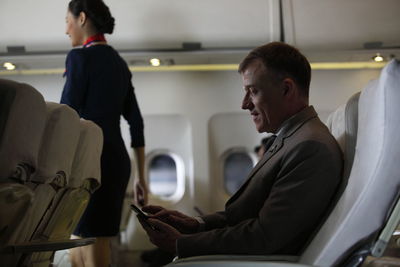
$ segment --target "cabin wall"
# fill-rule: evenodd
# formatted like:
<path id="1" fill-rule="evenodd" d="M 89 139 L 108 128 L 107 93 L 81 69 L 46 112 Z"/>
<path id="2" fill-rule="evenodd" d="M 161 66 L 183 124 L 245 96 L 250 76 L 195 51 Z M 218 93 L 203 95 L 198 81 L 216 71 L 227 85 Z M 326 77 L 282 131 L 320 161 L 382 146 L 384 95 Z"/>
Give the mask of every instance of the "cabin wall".
<path id="1" fill-rule="evenodd" d="M 216 162 L 210 162 L 210 159 L 219 159 L 219 155 L 212 155 L 222 150 L 217 148 L 226 144 L 212 144 L 214 149 L 210 149 L 209 121 L 214 115 L 224 113 L 240 116 L 242 121 L 248 113 L 241 111 L 240 107 L 243 94 L 240 75 L 234 71 L 219 71 L 217 72 L 139 72 L 133 74 L 133 81 L 137 98 L 144 117 L 155 115 L 165 116 L 170 115 L 179 115 L 188 122 L 190 129 L 182 129 L 192 134 L 191 138 L 185 138 L 186 146 L 191 146 L 185 156 L 189 166 L 185 166 L 187 171 L 191 190 L 187 190 L 190 195 L 184 198 L 191 199 L 190 206 L 178 205 L 181 210 L 194 214 L 191 205 L 195 204 L 207 213 L 221 207 L 223 203 L 212 203 L 214 199 L 209 197 L 213 192 L 211 188 L 215 183 L 212 179 L 221 179 L 215 177 L 215 172 L 209 171 L 216 168 Z M 310 95 L 310 104 L 314 105 L 324 121 L 328 114 L 348 99 L 354 93 L 361 90 L 370 80 L 378 77 L 380 70 L 317 70 L 313 72 Z M 49 75 L 23 76 L 14 75 L 0 77 L 28 83 L 33 86 L 42 93 L 47 101 L 59 101 L 64 81 L 61 75 Z M 256 134 L 249 115 L 246 132 L 252 137 L 248 140 L 243 140 L 245 146 L 250 150 L 258 143 L 263 135 Z M 232 129 L 224 129 L 226 138 L 230 138 L 230 132 L 235 132 L 238 125 L 232 125 Z M 147 141 L 156 138 L 156 133 L 146 131 Z M 123 125 L 125 139 L 129 139 L 126 124 Z M 147 143 L 148 147 L 155 147 L 151 144 Z M 129 140 L 125 140 L 128 145 Z M 154 125 L 150 128 L 154 129 Z"/>

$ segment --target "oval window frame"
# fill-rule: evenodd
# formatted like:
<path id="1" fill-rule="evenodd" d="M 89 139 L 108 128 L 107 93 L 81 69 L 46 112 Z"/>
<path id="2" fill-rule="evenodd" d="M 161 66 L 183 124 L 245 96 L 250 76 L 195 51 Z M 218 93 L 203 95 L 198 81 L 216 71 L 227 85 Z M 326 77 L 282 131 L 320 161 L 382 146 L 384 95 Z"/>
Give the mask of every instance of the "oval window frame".
<path id="1" fill-rule="evenodd" d="M 149 189 L 149 194 L 155 197 L 164 201 L 173 202 L 177 202 L 183 198 L 185 191 L 185 167 L 183 159 L 177 154 L 171 151 L 164 149 L 157 149 L 149 152 L 146 156 L 146 177 Z M 175 192 L 169 196 L 164 196 L 153 194 L 150 190 L 150 180 L 149 173 L 151 163 L 153 159 L 158 156 L 167 156 L 171 158 L 175 162 L 176 170 L 176 177 L 177 175 L 176 183 L 177 183 Z"/>

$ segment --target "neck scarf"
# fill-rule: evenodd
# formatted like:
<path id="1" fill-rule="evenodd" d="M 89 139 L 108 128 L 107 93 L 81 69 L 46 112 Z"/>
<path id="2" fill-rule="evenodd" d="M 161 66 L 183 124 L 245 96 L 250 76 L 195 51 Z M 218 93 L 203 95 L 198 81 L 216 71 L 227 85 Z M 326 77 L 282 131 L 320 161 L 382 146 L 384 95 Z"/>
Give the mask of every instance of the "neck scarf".
<path id="1" fill-rule="evenodd" d="M 105 40 L 104 34 L 97 34 L 88 38 L 83 44 L 83 48 L 85 48 L 89 47 L 93 45 L 100 44 L 105 44 L 106 42 L 106 38 Z"/>

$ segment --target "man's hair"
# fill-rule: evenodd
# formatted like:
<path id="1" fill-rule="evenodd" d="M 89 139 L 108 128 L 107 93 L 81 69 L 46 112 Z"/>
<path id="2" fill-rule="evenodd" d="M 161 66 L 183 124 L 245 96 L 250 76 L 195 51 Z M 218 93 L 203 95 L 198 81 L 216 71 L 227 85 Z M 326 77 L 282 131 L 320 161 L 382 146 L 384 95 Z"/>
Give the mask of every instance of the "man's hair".
<path id="1" fill-rule="evenodd" d="M 272 42 L 254 49 L 246 56 L 240 64 L 238 69 L 239 73 L 243 73 L 249 65 L 249 64 L 258 59 L 262 61 L 267 70 L 277 77 L 277 81 L 289 76 L 301 89 L 303 94 L 308 97 L 309 93 L 309 88 L 311 77 L 311 68 L 309 63 L 305 56 L 299 52 L 299 50 L 292 46 L 281 42 Z"/>

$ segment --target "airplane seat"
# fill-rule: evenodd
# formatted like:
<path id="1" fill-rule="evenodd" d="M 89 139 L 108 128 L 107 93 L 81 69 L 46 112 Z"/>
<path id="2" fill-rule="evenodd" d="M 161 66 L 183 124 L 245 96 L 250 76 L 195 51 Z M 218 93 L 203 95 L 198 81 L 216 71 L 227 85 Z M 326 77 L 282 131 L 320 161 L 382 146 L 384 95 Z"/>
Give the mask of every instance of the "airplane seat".
<path id="1" fill-rule="evenodd" d="M 20 242 L 39 241 L 34 235 L 36 235 L 41 224 L 45 224 L 49 217 L 49 211 L 50 207 L 56 205 L 57 199 L 62 194 L 71 170 L 72 161 L 78 141 L 79 133 L 79 118 L 75 111 L 67 106 L 54 103 L 47 102 L 46 107 L 45 122 L 44 130 L 41 139 L 36 169 L 30 180 L 25 184 L 33 190 L 34 197 L 31 208 L 32 212 L 29 216 L 25 216 L 22 221 L 19 228 L 15 233 L 15 237 L 14 242 Z M 30 257 L 30 253 L 21 253 L 8 256 L 12 260 L 16 265 L 16 262 L 24 262 Z M 47 238 L 40 240 L 48 240 Z"/>
<path id="2" fill-rule="evenodd" d="M 59 199 L 64 193 L 66 185 L 70 175 L 72 163 L 78 143 L 79 133 L 79 118 L 76 112 L 68 106 L 50 102 L 46 102 L 46 109 L 47 113 L 45 130 L 43 134 L 39 153 L 37 170 L 31 180 L 30 185 L 35 194 L 35 200 L 33 206 L 34 214 L 28 218 L 25 227 L 29 229 L 30 235 L 28 240 L 34 240 L 39 229 L 39 224 L 45 225 L 46 221 L 45 217 L 49 217 L 50 214 L 49 210 L 51 206 L 56 206 Z"/>
<path id="3" fill-rule="evenodd" d="M 347 184 L 336 205 L 305 250 L 295 262 L 283 262 L 279 255 L 265 256 L 250 256 L 230 255 L 221 258 L 222 255 L 193 257 L 176 261 L 167 266 L 280 266 L 284 267 L 305 266 L 360 266 L 368 255 L 376 257 L 382 256 L 388 241 L 400 220 L 400 203 L 399 199 L 400 177 L 397 166 L 400 161 L 400 137 L 398 133 L 400 129 L 400 101 L 400 61 L 392 60 L 382 70 L 378 80 L 370 82 L 362 91 L 359 97 L 357 134 L 354 158 Z"/>
<path id="4" fill-rule="evenodd" d="M 358 115 L 358 131 L 354 161 L 347 186 L 340 199 L 324 225 L 302 256 L 300 261 L 309 264 L 326 266 L 339 265 L 354 265 L 358 262 L 362 262 L 366 256 L 370 254 L 378 256 L 383 254 L 385 243 L 381 237 L 376 241 L 378 235 L 388 231 L 386 227 L 393 227 L 389 236 L 390 237 L 398 223 L 398 211 L 392 209 L 397 202 L 400 183 L 400 176 L 398 172 L 397 163 L 400 159 L 400 149 L 397 145 L 400 141 L 398 134 L 400 127 L 400 106 L 398 102 L 400 98 L 400 63 L 393 59 L 382 71 L 378 80 L 370 82 L 362 91 L 359 100 Z M 392 213 L 392 217 L 388 216 Z"/>
<path id="5" fill-rule="evenodd" d="M 81 119 L 77 120 L 79 128 L 79 134 L 77 142 L 77 150 L 72 158 L 70 175 L 65 188 L 58 196 L 57 200 L 51 207 L 45 219 L 38 228 L 33 237 L 34 240 L 58 240 L 69 239 L 79 220 L 85 210 L 91 195 L 100 185 L 100 162 L 103 138 L 101 129 L 93 122 Z M 49 266 L 55 252 L 37 252 L 32 255 L 29 262 L 35 266 Z"/>
<path id="6" fill-rule="evenodd" d="M 39 92 L 29 85 L 4 79 L 0 79 L 0 230 L 0 250 L 13 243 L 23 241 L 20 234 L 23 229 L 23 219 L 32 215 L 32 203 L 34 199 L 34 193 L 27 183 L 31 180 L 33 172 L 37 169 L 37 164 L 40 144 L 45 125 L 46 107 L 43 97 Z M 13 262 L 14 258 L 7 254 L 0 253 L 0 262 L 5 264 L 9 261 Z"/>
<path id="7" fill-rule="evenodd" d="M 50 227 L 44 234 L 59 238 L 68 238 L 73 232 L 88 203 L 91 194 L 101 186 L 101 175 L 100 160 L 102 151 L 103 137 L 101 128 L 91 121 L 87 120 L 81 119 L 80 124 L 81 131 L 78 146 L 73 163 L 72 170 L 68 185 L 70 189 L 64 197 L 69 199 L 64 205 L 59 207 L 57 211 L 61 216 L 55 216 L 64 222 L 60 224 L 54 221 L 51 223 L 54 227 Z M 56 252 L 55 258 L 63 264 L 69 264 L 68 251 L 62 250 Z M 37 255 L 37 258 L 47 257 L 50 255 Z M 60 225 L 63 227 L 55 227 Z"/>
<path id="8" fill-rule="evenodd" d="M 337 193 L 332 205 L 335 205 L 337 200 L 341 195 L 346 186 L 351 170 L 353 164 L 356 146 L 357 135 L 358 121 L 358 105 L 359 99 L 361 92 L 357 92 L 349 98 L 349 100 L 344 104 L 340 106 L 328 116 L 327 123 L 326 123 L 331 133 L 337 141 L 342 151 L 343 155 L 344 162 L 343 171 L 343 179 L 340 185 Z"/>

